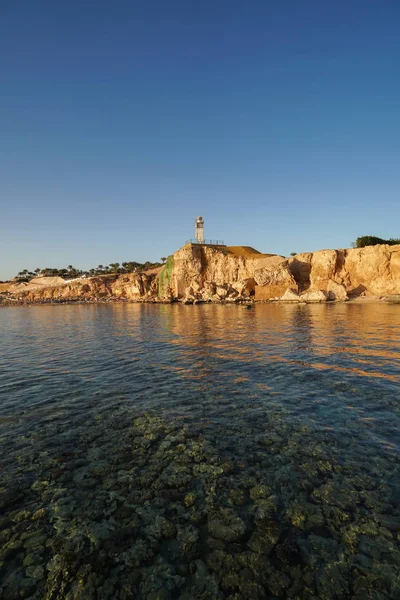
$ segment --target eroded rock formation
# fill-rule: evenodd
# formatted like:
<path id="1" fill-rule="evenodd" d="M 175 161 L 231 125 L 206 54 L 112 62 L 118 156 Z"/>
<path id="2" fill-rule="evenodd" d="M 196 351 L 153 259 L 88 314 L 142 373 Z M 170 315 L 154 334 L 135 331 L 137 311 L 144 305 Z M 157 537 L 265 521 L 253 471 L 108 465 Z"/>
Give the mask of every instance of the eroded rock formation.
<path id="1" fill-rule="evenodd" d="M 179 300 L 186 303 L 208 302 L 235 302 L 253 299 L 263 301 L 272 299 L 293 302 L 310 302 L 343 301 L 359 295 L 378 297 L 400 295 L 400 245 L 392 246 L 385 245 L 345 250 L 322 250 L 317 252 L 299 254 L 289 259 L 276 255 L 261 254 L 250 247 L 221 247 L 190 244 L 183 247 L 169 257 L 164 267 L 145 273 L 100 276 L 66 282 L 59 278 L 36 278 L 28 284 L 13 284 L 8 286 L 6 293 L 8 301 L 35 302 L 80 300 L 94 301 L 108 299 L 119 299 L 133 301 L 168 301 Z"/>
<path id="2" fill-rule="evenodd" d="M 30 302 L 81 300 L 93 301 L 107 299 L 146 300 L 154 297 L 158 294 L 157 278 L 158 272 L 151 274 L 143 273 L 139 274 L 109 275 L 93 277 L 85 279 L 77 279 L 71 282 L 65 281 L 60 278 L 47 278 L 51 279 L 61 279 L 61 283 L 52 281 L 48 284 L 34 280 L 27 284 L 19 284 L 11 285 L 8 289 L 8 295 L 19 301 Z"/>
<path id="3" fill-rule="evenodd" d="M 336 250 L 323 250 L 312 253 L 301 253 L 289 259 L 275 255 L 262 255 L 255 252 L 231 253 L 229 248 L 218 248 L 189 245 L 182 248 L 174 254 L 170 264 L 169 279 L 169 292 L 171 297 L 185 299 L 189 302 L 193 300 L 218 300 L 241 299 L 251 296 L 258 300 L 280 299 L 290 290 L 284 299 L 293 300 L 297 293 L 299 302 L 345 301 L 349 298 L 361 295 L 378 297 L 400 293 L 400 246 L 391 246 L 383 245 L 358 249 Z"/>
<path id="4" fill-rule="evenodd" d="M 344 293 L 351 297 L 363 294 L 370 296 L 382 296 L 400 293 L 400 246 L 379 245 L 356 249 L 323 250 L 312 253 L 305 253 L 297 255 L 289 260 L 289 267 L 299 286 L 299 290 L 318 289 L 327 291 L 331 299 L 345 299 Z"/>

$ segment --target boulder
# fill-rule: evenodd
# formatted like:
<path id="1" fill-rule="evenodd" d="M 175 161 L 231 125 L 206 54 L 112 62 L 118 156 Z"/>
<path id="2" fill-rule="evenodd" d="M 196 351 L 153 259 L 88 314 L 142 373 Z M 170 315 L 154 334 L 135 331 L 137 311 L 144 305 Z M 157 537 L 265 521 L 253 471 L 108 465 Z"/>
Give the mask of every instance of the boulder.
<path id="1" fill-rule="evenodd" d="M 220 298 L 224 298 L 228 295 L 228 291 L 227 286 L 217 286 L 216 289 L 216 293 L 219 297 Z"/>
<path id="2" fill-rule="evenodd" d="M 201 299 L 204 301 L 210 301 L 215 293 L 216 291 L 216 287 L 214 283 L 212 282 L 207 281 L 204 283 L 204 287 L 200 290 Z"/>
<path id="3" fill-rule="evenodd" d="M 300 297 L 300 301 L 302 302 L 311 303 L 319 303 L 326 302 L 327 300 L 327 293 L 321 290 L 312 290 L 302 294 Z"/>
<path id="4" fill-rule="evenodd" d="M 288 288 L 280 299 L 283 302 L 289 302 L 296 303 L 300 302 L 300 298 L 298 292 L 294 289 Z"/>
<path id="5" fill-rule="evenodd" d="M 244 280 L 240 280 L 232 283 L 231 287 L 239 294 L 245 297 L 249 297 L 255 293 L 256 283 L 255 278 L 249 278 Z"/>
<path id="6" fill-rule="evenodd" d="M 344 301 L 348 300 L 348 296 L 346 290 L 344 286 L 335 282 L 336 281 L 329 280 L 327 287 L 328 300 L 337 301 Z"/>
<path id="7" fill-rule="evenodd" d="M 184 292 L 184 296 L 185 298 L 192 297 L 194 298 L 194 291 L 192 286 L 190 286 L 186 288 Z"/>

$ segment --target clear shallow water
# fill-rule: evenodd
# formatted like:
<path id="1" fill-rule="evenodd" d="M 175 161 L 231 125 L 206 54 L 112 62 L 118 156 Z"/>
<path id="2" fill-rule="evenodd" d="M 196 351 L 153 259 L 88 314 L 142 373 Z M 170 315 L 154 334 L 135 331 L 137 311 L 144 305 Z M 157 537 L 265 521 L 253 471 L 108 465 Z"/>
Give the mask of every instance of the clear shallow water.
<path id="1" fill-rule="evenodd" d="M 399 472 L 400 424 L 400 305 L 357 304 L 301 306 L 258 305 L 250 311 L 238 306 L 125 305 L 55 306 L 3 308 L 0 315 L 0 598 L 142 598 L 151 600 L 169 598 L 299 598 L 400 598 L 400 476 Z"/>

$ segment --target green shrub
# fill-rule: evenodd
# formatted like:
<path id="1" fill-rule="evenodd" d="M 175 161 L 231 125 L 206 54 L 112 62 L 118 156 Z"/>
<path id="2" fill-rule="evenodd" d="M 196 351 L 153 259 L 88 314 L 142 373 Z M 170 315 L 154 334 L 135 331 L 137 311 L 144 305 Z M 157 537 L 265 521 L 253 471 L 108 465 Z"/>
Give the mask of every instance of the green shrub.
<path id="1" fill-rule="evenodd" d="M 160 273 L 158 281 L 158 297 L 164 297 L 170 284 L 171 280 L 172 272 L 174 264 L 174 258 L 171 254 L 166 260 L 164 267 Z"/>
<path id="2" fill-rule="evenodd" d="M 374 236 L 362 236 L 357 238 L 356 243 L 356 247 L 359 248 L 381 244 L 393 245 L 400 244 L 400 239 L 392 238 L 385 240 L 381 238 Z"/>

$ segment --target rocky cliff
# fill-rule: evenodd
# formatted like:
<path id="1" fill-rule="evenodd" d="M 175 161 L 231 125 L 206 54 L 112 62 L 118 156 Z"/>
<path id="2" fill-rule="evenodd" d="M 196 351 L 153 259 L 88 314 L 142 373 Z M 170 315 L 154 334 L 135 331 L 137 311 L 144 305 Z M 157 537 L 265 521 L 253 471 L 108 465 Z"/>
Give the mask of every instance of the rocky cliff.
<path id="1" fill-rule="evenodd" d="M 233 300 L 244 299 L 255 295 L 256 286 L 269 286 L 270 293 L 274 296 L 281 295 L 289 287 L 297 285 L 288 268 L 288 264 L 285 258 L 275 255 L 265 255 L 247 247 L 218 247 L 189 244 L 177 251 L 170 260 L 168 288 L 159 291 L 168 297 L 181 299 L 185 301 L 204 300 Z"/>
<path id="2" fill-rule="evenodd" d="M 256 300 L 280 299 L 293 302 L 319 302 L 329 300 L 341 301 L 358 296 L 380 297 L 400 294 L 400 246 L 379 245 L 357 249 L 323 250 L 312 253 L 301 253 L 289 259 L 276 255 L 262 254 L 249 247 L 204 246 L 190 244 L 183 247 L 169 257 L 164 267 L 149 272 L 118 275 L 109 275 L 71 281 L 51 281 L 47 278 L 38 278 L 27 284 L 9 284 L 6 294 L 6 302 L 38 302 L 80 300 L 93 301 L 118 299 L 132 301 L 165 301 L 180 300 L 186 303 L 205 301 L 220 301 L 235 302 L 252 298 Z"/>
<path id="3" fill-rule="evenodd" d="M 170 257 L 169 272 L 169 288 L 162 290 L 163 295 L 188 301 L 227 299 L 236 300 L 252 296 L 257 300 L 264 300 L 282 298 L 288 289 L 292 292 L 283 299 L 294 301 L 306 301 L 343 300 L 360 295 L 378 297 L 400 293 L 400 246 L 381 245 L 359 249 L 335 250 L 322 250 L 317 252 L 299 254 L 289 259 L 275 255 L 263 255 L 256 252 L 232 252 L 230 248 L 222 248 L 191 245 L 186 245 Z"/>
<path id="4" fill-rule="evenodd" d="M 80 300 L 85 301 L 94 301 L 110 299 L 138 300 L 145 301 L 156 297 L 158 293 L 158 276 L 160 269 L 156 269 L 151 273 L 135 273 L 120 275 L 108 275 L 70 281 L 65 281 L 60 278 L 37 278 L 26 284 L 21 283 L 8 286 L 6 301 L 11 302 L 15 300 L 21 302 L 74 301 Z M 60 279 L 60 281 L 45 281 L 49 280 Z"/>
<path id="5" fill-rule="evenodd" d="M 299 254 L 288 261 L 290 270 L 296 280 L 300 291 L 309 290 L 324 290 L 333 295 L 337 292 L 343 294 L 343 288 L 349 296 L 365 295 L 370 296 L 380 296 L 396 294 L 400 294 L 400 245 L 391 246 L 387 245 L 377 245 L 358 249 L 336 250 L 322 250 L 317 252 Z"/>

